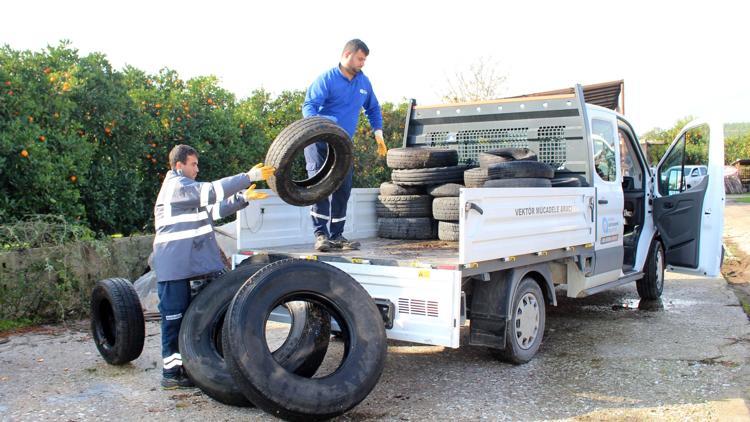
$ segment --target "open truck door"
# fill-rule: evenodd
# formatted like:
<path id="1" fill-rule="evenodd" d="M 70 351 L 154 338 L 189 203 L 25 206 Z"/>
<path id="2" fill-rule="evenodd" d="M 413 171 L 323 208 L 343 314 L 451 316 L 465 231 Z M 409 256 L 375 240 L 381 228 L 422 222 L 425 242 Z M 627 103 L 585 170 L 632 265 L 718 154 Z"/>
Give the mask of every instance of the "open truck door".
<path id="1" fill-rule="evenodd" d="M 723 125 L 718 122 L 693 121 L 684 128 L 670 146 L 656 168 L 653 190 L 654 194 L 653 213 L 655 223 L 664 246 L 666 263 L 669 270 L 677 272 L 715 276 L 719 274 L 721 262 L 724 204 L 725 200 L 723 174 L 724 158 L 724 142 Z M 689 171 L 697 166 L 707 166 L 708 172 L 702 179 L 688 183 Z"/>

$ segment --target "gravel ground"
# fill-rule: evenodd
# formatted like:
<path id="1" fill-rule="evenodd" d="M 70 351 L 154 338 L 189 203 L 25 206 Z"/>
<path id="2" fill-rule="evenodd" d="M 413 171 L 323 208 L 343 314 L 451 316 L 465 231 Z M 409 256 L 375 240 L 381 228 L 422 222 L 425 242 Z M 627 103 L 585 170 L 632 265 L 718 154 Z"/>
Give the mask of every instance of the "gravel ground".
<path id="1" fill-rule="evenodd" d="M 457 349 L 390 342 L 386 368 L 377 387 L 364 402 L 339 419 L 344 420 L 481 420 L 547 420 L 568 419 L 589 420 L 656 419 L 689 420 L 750 419 L 745 403 L 750 393 L 750 375 L 746 364 L 750 355 L 750 330 L 747 319 L 724 280 L 671 275 L 666 283 L 663 301 L 640 307 L 634 284 L 584 299 L 568 299 L 561 296 L 558 308 L 549 308 L 545 340 L 539 354 L 530 364 L 515 366 L 496 361 L 484 348 L 464 347 Z M 114 420 L 267 420 L 273 418 L 254 408 L 232 408 L 218 403 L 196 390 L 162 391 L 160 387 L 159 323 L 147 323 L 147 342 L 142 356 L 131 364 L 119 367 L 109 366 L 100 358 L 84 322 L 67 327 L 45 327 L 30 333 L 14 335 L 6 344 L 0 344 L 0 420 L 93 420 L 103 418 Z"/>

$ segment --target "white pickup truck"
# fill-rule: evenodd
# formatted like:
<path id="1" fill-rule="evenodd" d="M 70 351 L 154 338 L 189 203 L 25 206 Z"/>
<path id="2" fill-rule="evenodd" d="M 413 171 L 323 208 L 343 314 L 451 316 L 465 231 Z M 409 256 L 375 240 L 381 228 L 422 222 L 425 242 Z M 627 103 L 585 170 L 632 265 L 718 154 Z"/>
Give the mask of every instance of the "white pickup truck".
<path id="1" fill-rule="evenodd" d="M 521 188 L 462 188 L 460 194 L 459 242 L 390 240 L 377 238 L 375 204 L 379 189 L 354 189 L 349 203 L 345 236 L 363 243 L 360 251 L 315 253 L 309 209 L 287 205 L 278 198 L 255 202 L 239 213 L 236 228 L 238 254 L 233 256 L 233 266 L 250 256 L 269 253 L 324 261 L 348 273 L 366 289 L 383 313 L 389 339 L 459 348 L 460 328 L 470 321 L 469 344 L 499 349 L 504 358 L 515 363 L 527 362 L 537 352 L 544 333 L 546 305 L 556 305 L 557 293 L 579 298 L 634 281 L 642 299 L 656 299 L 662 294 L 664 270 L 716 276 L 721 265 L 724 198 L 723 179 L 723 125 L 713 122 L 693 122 L 682 130 L 652 174 L 630 122 L 614 111 L 585 103 L 580 85 L 574 94 L 497 100 L 488 102 L 409 107 L 404 136 L 404 147 L 457 148 L 462 163 L 474 163 L 479 152 L 502 147 L 528 147 L 537 153 L 540 161 L 553 165 L 558 175 L 574 175 L 585 181 L 582 187 Z M 674 167 L 701 166 L 707 167 L 707 175 L 689 189 Z"/>

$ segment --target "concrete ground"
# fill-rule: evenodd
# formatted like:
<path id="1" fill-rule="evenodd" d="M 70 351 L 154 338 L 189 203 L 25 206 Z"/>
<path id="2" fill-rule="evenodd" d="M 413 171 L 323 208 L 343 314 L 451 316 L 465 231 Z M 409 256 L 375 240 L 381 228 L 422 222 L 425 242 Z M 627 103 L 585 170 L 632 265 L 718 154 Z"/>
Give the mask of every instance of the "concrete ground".
<path id="1" fill-rule="evenodd" d="M 515 366 L 496 361 L 485 349 L 465 346 L 456 350 L 391 341 L 385 370 L 377 386 L 366 400 L 339 420 L 687 420 L 750 420 L 747 404 L 750 399 L 750 325 L 734 293 L 724 280 L 668 274 L 661 302 L 640 304 L 634 285 L 628 285 L 584 299 L 568 299 L 560 292 L 558 308 L 548 308 L 546 337 L 537 358 L 525 365 Z M 147 342 L 142 356 L 127 366 L 115 367 L 106 364 L 98 354 L 85 322 L 67 327 L 43 327 L 35 331 L 8 337 L 9 341 L 0 345 L 0 420 L 94 420 L 104 418 L 115 420 L 271 420 L 270 416 L 254 408 L 234 408 L 217 403 L 198 390 L 164 391 L 159 388 L 159 326 L 153 322 L 147 324 Z"/>

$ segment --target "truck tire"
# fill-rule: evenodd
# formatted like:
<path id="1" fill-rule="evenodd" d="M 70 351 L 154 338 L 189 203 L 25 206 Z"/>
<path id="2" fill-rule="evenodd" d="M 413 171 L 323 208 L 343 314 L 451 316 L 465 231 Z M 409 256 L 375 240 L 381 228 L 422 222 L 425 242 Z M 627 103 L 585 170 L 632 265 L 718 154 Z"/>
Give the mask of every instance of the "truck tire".
<path id="1" fill-rule="evenodd" d="M 581 180 L 576 177 L 563 177 L 561 178 L 555 178 L 551 180 L 552 187 L 581 187 Z"/>
<path id="2" fill-rule="evenodd" d="M 637 290 L 640 298 L 646 300 L 656 300 L 661 296 L 663 291 L 665 262 L 663 247 L 661 243 L 658 239 L 654 239 L 650 247 L 648 256 L 644 266 L 644 275 L 641 279 L 636 281 Z"/>
<path id="3" fill-rule="evenodd" d="M 573 178 L 578 179 L 580 184 L 578 186 L 584 187 L 588 187 L 589 185 L 588 181 L 587 181 L 585 176 L 577 173 L 573 173 L 568 171 L 556 171 L 554 175 L 553 179 L 566 179 Z M 571 181 L 570 183 L 576 183 Z M 553 184 L 554 187 L 554 181 Z"/>
<path id="4" fill-rule="evenodd" d="M 459 197 L 442 197 L 440 198 L 435 198 L 432 204 L 432 214 L 435 219 L 441 221 L 459 221 Z"/>
<path id="5" fill-rule="evenodd" d="M 467 170 L 464 173 L 464 183 L 467 188 L 472 188 L 483 187 L 484 183 L 489 180 L 488 169 L 479 167 Z"/>
<path id="6" fill-rule="evenodd" d="M 542 178 L 514 178 L 512 179 L 492 179 L 485 182 L 484 187 L 497 187 L 495 188 L 504 187 L 551 187 L 552 185 L 550 179 Z"/>
<path id="7" fill-rule="evenodd" d="M 267 181 L 270 188 L 278 194 L 280 198 L 291 205 L 300 206 L 312 205 L 322 199 L 327 197 L 339 187 L 352 167 L 353 163 L 353 150 L 352 143 L 348 135 L 343 129 L 327 118 L 315 116 L 302 119 L 291 124 L 281 131 L 271 145 L 266 155 L 265 164 L 275 167 L 276 171 Z M 317 142 L 325 142 L 328 146 L 328 158 L 318 173 L 307 179 L 299 181 L 293 180 L 292 174 L 294 158 L 303 152 L 304 147 Z"/>
<path id="8" fill-rule="evenodd" d="M 456 221 L 439 221 L 438 226 L 438 239 L 445 241 L 459 241 L 459 223 Z"/>
<path id="9" fill-rule="evenodd" d="M 460 183 L 463 179 L 463 174 L 467 167 L 466 165 L 457 166 L 441 167 L 418 169 L 393 170 L 391 175 L 393 182 L 402 185 L 410 186 L 419 185 L 429 185 L 451 183 Z"/>
<path id="10" fill-rule="evenodd" d="M 377 228 L 378 236 L 382 238 L 412 240 L 427 240 L 436 238 L 436 226 L 430 218 L 426 217 L 418 218 L 378 218 L 378 224 Z"/>
<path id="11" fill-rule="evenodd" d="M 398 196 L 378 196 L 376 203 L 376 213 L 378 217 L 384 217 L 388 218 L 397 217 L 427 217 L 431 215 L 432 209 L 432 197 L 428 195 L 400 195 Z"/>
<path id="12" fill-rule="evenodd" d="M 514 364 L 521 364 L 529 362 L 538 351 L 542 341 L 545 324 L 545 300 L 541 289 L 536 280 L 530 277 L 525 277 L 519 283 L 513 296 L 511 317 L 506 329 L 506 344 L 505 349 L 497 351 L 502 359 Z"/>
<path id="13" fill-rule="evenodd" d="M 395 184 L 391 182 L 383 182 L 380 186 L 380 195 L 384 196 L 407 195 L 419 195 L 424 193 L 424 190 L 422 186 L 403 186 Z"/>
<path id="14" fill-rule="evenodd" d="M 184 367 L 196 385 L 209 396 L 222 403 L 237 406 L 248 406 L 252 405 L 242 393 L 230 374 L 225 361 L 221 337 L 226 313 L 230 303 L 236 293 L 251 276 L 268 264 L 260 263 L 240 266 L 212 281 L 191 303 L 184 316 L 179 335 L 179 345 Z M 321 309 L 306 302 L 290 302 L 286 305 L 293 322 L 285 342 L 273 354 L 281 366 L 298 375 L 308 377 L 313 375 L 321 364 L 327 351 L 330 331 L 330 319 Z"/>
<path id="15" fill-rule="evenodd" d="M 238 292 L 229 308 L 223 336 L 224 350 L 228 351 L 228 366 L 233 377 L 246 397 L 257 406 L 275 416 L 289 420 L 323 420 L 342 414 L 362 401 L 376 385 L 384 368 L 387 346 L 384 323 L 380 313 L 366 290 L 350 276 L 341 270 L 326 263 L 299 259 L 290 259 L 270 264 L 255 274 Z M 344 350 L 342 361 L 334 372 L 319 378 L 299 377 L 278 363 L 268 351 L 264 334 L 267 316 L 272 309 L 287 300 L 310 300 L 323 307 L 341 327 Z"/>
<path id="16" fill-rule="evenodd" d="M 460 189 L 464 187 L 464 185 L 455 183 L 447 183 L 449 184 L 436 185 L 431 187 L 427 189 L 428 194 L 434 197 L 458 197 L 460 194 Z"/>
<path id="17" fill-rule="evenodd" d="M 528 148 L 501 148 L 480 153 L 478 157 L 480 167 L 486 168 L 493 164 L 510 161 L 537 161 L 537 154 Z"/>
<path id="18" fill-rule="evenodd" d="M 97 348 L 106 362 L 113 365 L 121 365 L 137 359 L 142 352 L 145 338 L 145 325 L 142 307 L 137 294 L 131 282 L 122 278 L 109 278 L 97 282 L 93 290 L 91 300 L 91 332 Z"/>
<path id="19" fill-rule="evenodd" d="M 554 168 L 545 163 L 534 161 L 509 161 L 507 162 L 495 163 L 486 168 L 490 179 L 523 178 L 541 178 L 552 179 L 554 175 Z"/>
<path id="20" fill-rule="evenodd" d="M 404 148 L 394 148 L 389 150 L 387 154 L 386 161 L 388 167 L 394 169 L 420 169 L 427 168 L 456 166 L 458 163 L 458 154 L 457 150 L 420 147 L 408 147 Z"/>

